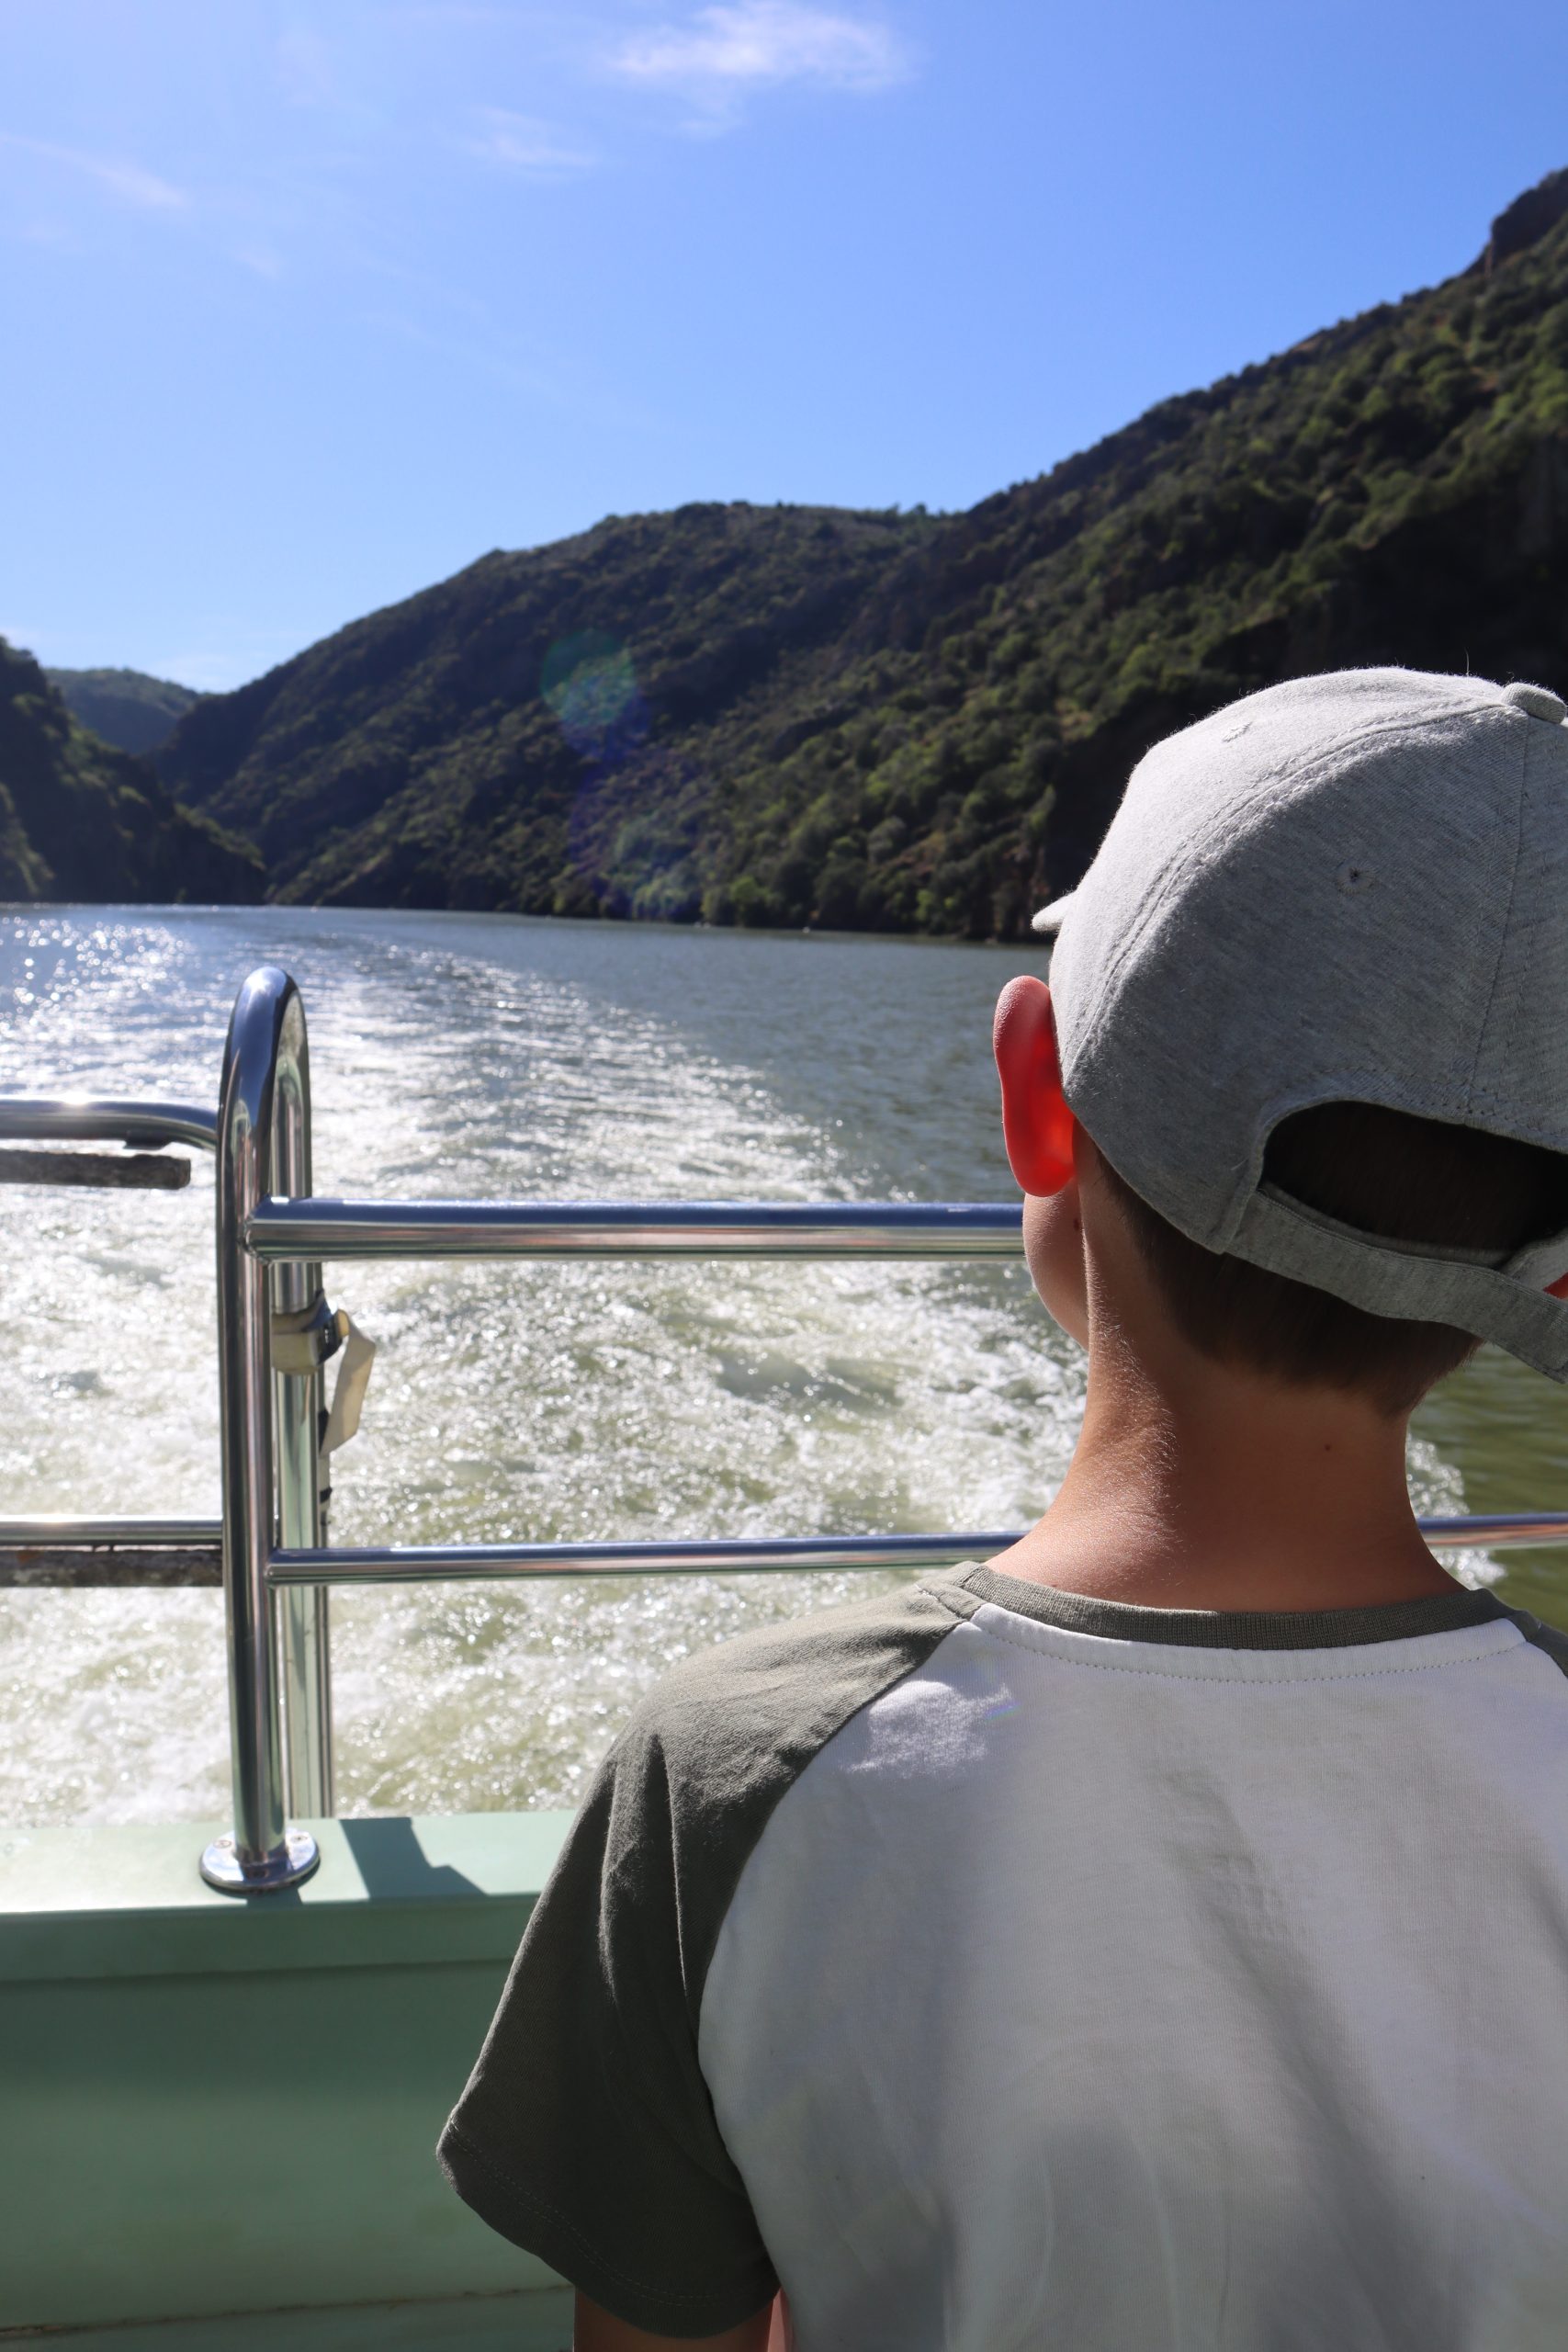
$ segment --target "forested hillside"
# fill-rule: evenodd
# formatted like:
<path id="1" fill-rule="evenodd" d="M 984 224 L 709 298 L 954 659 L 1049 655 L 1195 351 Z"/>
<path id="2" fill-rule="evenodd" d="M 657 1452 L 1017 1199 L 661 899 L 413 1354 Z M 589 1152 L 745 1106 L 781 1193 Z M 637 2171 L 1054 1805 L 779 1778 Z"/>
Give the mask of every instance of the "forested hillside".
<path id="1" fill-rule="evenodd" d="M 179 718 L 201 698 L 193 689 L 127 668 L 67 669 L 49 668 L 44 673 L 82 724 L 107 743 L 136 754 L 155 750 L 169 737 Z"/>
<path id="2" fill-rule="evenodd" d="M 1167 729 L 1277 677 L 1335 664 L 1393 662 L 1568 681 L 1568 173 L 1510 207 L 1480 260 L 1446 284 L 1334 327 L 1208 390 L 1168 401 L 1091 450 L 956 517 L 713 505 L 606 523 L 556 548 L 488 557 L 441 586 L 355 625 L 237 694 L 199 703 L 159 757 L 175 791 L 256 838 L 284 899 L 1019 934 L 1032 906 L 1079 874 L 1137 754 Z"/>
<path id="3" fill-rule="evenodd" d="M 148 762 L 108 747 L 81 728 L 32 658 L 0 640 L 0 900 L 247 901 L 263 896 L 262 865 L 253 851 L 173 800 Z"/>

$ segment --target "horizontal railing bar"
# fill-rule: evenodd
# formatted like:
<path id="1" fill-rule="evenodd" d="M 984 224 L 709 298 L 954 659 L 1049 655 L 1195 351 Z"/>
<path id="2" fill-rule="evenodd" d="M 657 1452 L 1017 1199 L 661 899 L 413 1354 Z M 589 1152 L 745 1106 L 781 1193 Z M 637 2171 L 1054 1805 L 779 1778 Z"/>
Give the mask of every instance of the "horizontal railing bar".
<path id="1" fill-rule="evenodd" d="M 220 1520 L 149 1516 L 96 1517 L 45 1515 L 0 1519 L 0 1547 L 23 1550 L 33 1546 L 90 1548 L 109 1544 L 144 1547 L 212 1544 L 221 1542 Z"/>
<path id="2" fill-rule="evenodd" d="M 1417 1523 L 1425 1542 L 1438 1548 L 1503 1548 L 1568 1544 L 1568 1513 L 1528 1513 L 1520 1514 L 1480 1514 L 1420 1518 Z"/>
<path id="3" fill-rule="evenodd" d="M 272 1556 L 268 1580 L 276 1586 L 410 1582 L 661 1573 L 697 1574 L 933 1569 L 992 1556 L 1019 1541 L 1021 1531 L 936 1536 L 893 1535 L 724 1541 L 587 1544 L 497 1544 L 279 1550 Z M 1485 1549 L 1568 1542 L 1568 1514 L 1487 1514 L 1425 1519 L 1418 1522 L 1425 1539 L 1441 1548 Z"/>
<path id="4" fill-rule="evenodd" d="M 386 1203 L 314 1199 L 265 1200 L 246 1222 L 245 1244 L 259 1260 L 469 1259 L 566 1256 L 584 1258 L 859 1257 L 871 1258 L 1015 1257 L 1021 1250 L 1021 1204 L 491 1203 L 454 1201 Z"/>
<path id="5" fill-rule="evenodd" d="M 1011 1533 L 965 1536 L 788 1539 L 773 1543 L 565 1545 L 466 1545 L 287 1552 L 275 1555 L 269 1581 L 279 1586 L 662 1573 L 749 1573 L 934 1568 L 992 1555 L 1018 1539 Z M 0 1588 L 202 1586 L 220 1583 L 221 1552 L 217 1523 L 196 1521 L 0 1521 Z M 1568 1544 L 1568 1513 L 1433 1518 L 1420 1522 L 1424 1536 L 1440 1548 L 1490 1548 Z"/>
<path id="6" fill-rule="evenodd" d="M 107 1098 L 39 1098 L 0 1095 L 0 1140 L 77 1142 L 116 1140 L 146 1148 L 175 1142 L 213 1151 L 217 1146 L 217 1113 L 197 1105 Z"/>
<path id="7" fill-rule="evenodd" d="M 618 1576 L 656 1573 L 716 1575 L 743 1573 L 938 1568 L 988 1556 L 1019 1540 L 1015 1532 L 939 1536 L 863 1536 L 726 1541 L 585 1544 L 500 1544 L 279 1550 L 273 1555 L 268 1579 L 275 1585 L 389 1583 L 578 1576 Z"/>

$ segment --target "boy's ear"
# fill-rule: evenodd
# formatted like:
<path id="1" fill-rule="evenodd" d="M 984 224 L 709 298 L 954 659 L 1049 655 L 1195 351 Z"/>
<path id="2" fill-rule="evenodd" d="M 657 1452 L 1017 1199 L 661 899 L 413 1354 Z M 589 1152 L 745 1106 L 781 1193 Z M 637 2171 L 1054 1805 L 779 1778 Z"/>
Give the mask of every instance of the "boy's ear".
<path id="1" fill-rule="evenodd" d="M 1044 983 L 1032 976 L 1021 976 L 1008 984 L 998 999 L 993 1026 L 993 1048 L 1001 1085 L 1004 1133 L 1008 1159 L 1014 1178 L 1025 1194 L 1047 1198 L 1062 1191 L 1073 1177 L 1075 1118 L 1064 1097 L 1050 992 Z"/>

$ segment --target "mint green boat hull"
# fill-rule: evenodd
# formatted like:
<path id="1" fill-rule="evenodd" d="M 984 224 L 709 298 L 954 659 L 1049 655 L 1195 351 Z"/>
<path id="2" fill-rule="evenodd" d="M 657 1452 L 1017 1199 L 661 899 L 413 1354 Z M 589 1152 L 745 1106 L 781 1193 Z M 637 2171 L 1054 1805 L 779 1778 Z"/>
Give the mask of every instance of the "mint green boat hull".
<path id="1" fill-rule="evenodd" d="M 196 1863 L 212 1827 L 193 1825 L 0 1832 L 0 2330 L 59 2333 L 77 2346 L 243 2347 L 507 2346 L 507 2352 L 561 2352 L 570 2342 L 570 2298 L 550 2271 L 491 2233 L 451 2193 L 434 2163 L 434 2142 L 474 2058 L 517 1942 L 570 1816 L 540 1814 L 314 1822 L 321 1867 L 300 1889 L 235 1900 L 203 1885 Z"/>

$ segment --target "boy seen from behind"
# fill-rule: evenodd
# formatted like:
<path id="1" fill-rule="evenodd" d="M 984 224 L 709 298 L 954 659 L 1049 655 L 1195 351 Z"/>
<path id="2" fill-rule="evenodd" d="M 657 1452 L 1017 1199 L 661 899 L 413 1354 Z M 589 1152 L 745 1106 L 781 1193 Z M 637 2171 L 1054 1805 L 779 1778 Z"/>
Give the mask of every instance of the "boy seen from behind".
<path id="1" fill-rule="evenodd" d="M 1160 744 L 1141 763 L 1086 880 L 1037 923 L 1058 933 L 1050 978 L 1013 981 L 995 1023 L 1006 1136 L 1039 1295 L 1089 1355 L 1084 1428 L 1067 1477 L 1039 1525 L 1001 1556 L 728 1644 L 682 1667 L 645 1702 L 606 1758 L 531 1923 L 490 2037 L 441 2143 L 453 2184 L 486 2220 L 574 2282 L 581 2352 L 794 2343 L 804 2352 L 1544 2352 L 1568 2336 L 1568 1641 L 1443 1572 L 1412 1517 L 1404 1461 L 1412 1407 L 1484 1338 L 1560 1381 L 1568 1368 L 1568 723 L 1543 688 L 1377 669 L 1291 682 L 1240 702 Z"/>

